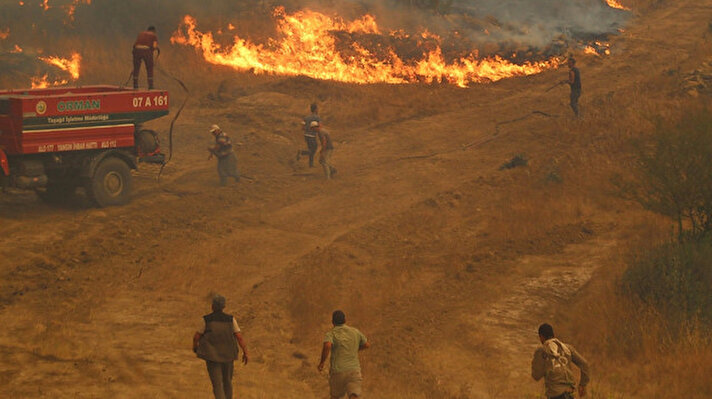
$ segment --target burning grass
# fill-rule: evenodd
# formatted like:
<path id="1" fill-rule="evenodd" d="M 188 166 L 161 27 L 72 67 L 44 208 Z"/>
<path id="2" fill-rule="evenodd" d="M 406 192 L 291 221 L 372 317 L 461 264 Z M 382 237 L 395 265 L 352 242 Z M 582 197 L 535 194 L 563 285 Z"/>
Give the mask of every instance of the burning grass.
<path id="1" fill-rule="evenodd" d="M 68 72 L 71 76 L 73 80 L 79 79 L 80 75 L 80 69 L 81 57 L 78 53 L 74 52 L 71 57 L 72 58 L 67 59 L 55 56 L 43 57 L 39 57 L 39 59 L 64 71 Z"/>
<path id="2" fill-rule="evenodd" d="M 558 57 L 566 51 L 563 38 L 556 39 L 556 44 L 534 44 L 527 42 L 529 26 L 518 26 L 501 19 L 460 14 L 454 8 L 446 18 L 420 14 L 407 7 L 394 10 L 417 18 L 419 26 L 400 27 L 397 18 L 376 12 L 382 7 L 363 6 L 360 17 L 346 20 L 329 11 L 318 12 L 306 9 L 297 1 L 288 1 L 272 10 L 276 30 L 268 21 L 270 11 L 265 4 L 255 8 L 250 2 L 239 1 L 229 6 L 221 3 L 199 12 L 187 2 L 180 5 L 170 2 L 159 2 L 145 7 L 166 12 L 158 21 L 160 38 L 164 39 L 167 32 L 178 29 L 173 36 L 173 43 L 188 46 L 197 51 L 205 63 L 225 66 L 242 72 L 307 77 L 353 83 L 448 83 L 463 87 L 475 83 L 490 82 L 517 76 L 527 76 L 556 68 L 561 64 Z M 16 21 L 9 38 L 9 30 L 1 32 L 4 38 L 24 40 L 13 44 L 42 52 L 42 45 L 66 50 L 53 52 L 62 56 L 77 51 L 86 59 L 92 58 L 94 50 L 105 47 L 103 40 L 110 39 L 113 43 L 133 40 L 134 32 L 126 37 L 125 26 L 120 28 L 100 22 L 105 15 L 133 15 L 139 3 L 123 6 L 104 0 L 51 0 L 40 3 L 2 6 L 7 18 Z M 47 70 L 34 74 L 34 82 L 51 82 L 77 81 L 77 73 L 71 72 L 72 78 L 42 79 Z M 572 39 L 577 42 L 603 39 L 597 27 L 594 31 Z M 625 19 L 610 12 L 601 14 L 613 25 L 622 23 Z M 214 28 L 212 32 L 198 31 L 197 20 Z M 45 36 L 53 37 L 57 31 L 62 33 L 62 39 L 52 44 Z M 340 3 L 335 9 L 349 15 L 349 8 Z M 587 6 L 600 13 L 601 5 L 593 1 Z M 42 25 L 33 30 L 26 28 L 42 18 Z M 100 42 L 93 46 L 85 44 L 87 36 Z M 181 50 L 167 51 L 164 44 L 164 58 Z M 554 34 L 548 26 L 545 35 L 549 41 Z M 568 4 L 557 5 L 568 15 Z M 377 15 L 381 15 L 386 22 L 376 22 Z M 220 23 L 214 17 L 217 12 L 221 14 Z M 189 10 L 194 17 L 183 17 Z M 76 46 L 67 46 L 67 42 L 75 42 Z M 500 30 L 500 36 L 489 33 Z M 111 47 L 114 51 L 124 45 Z M 233 22 L 224 23 L 223 17 Z"/>
<path id="3" fill-rule="evenodd" d="M 530 75 L 560 66 L 560 62 L 555 59 L 517 64 L 497 56 L 481 58 L 475 52 L 448 63 L 443 55 L 439 37 L 426 31 L 420 33 L 423 43 L 432 42 L 431 50 L 424 49 L 422 58 L 415 60 L 404 60 L 393 47 L 381 49 L 382 57 L 355 40 L 348 44 L 348 52 L 339 50 L 336 38 L 331 32 L 343 32 L 351 34 L 378 35 L 381 31 L 372 15 L 366 15 L 349 23 L 317 12 L 305 10 L 289 14 L 279 6 L 274 12 L 280 38 L 273 40 L 266 46 L 235 36 L 232 45 L 225 47 L 218 43 L 212 33 L 203 33 L 197 29 L 197 22 L 192 16 L 186 16 L 180 28 L 171 38 L 172 43 L 194 47 L 209 63 L 228 66 L 237 70 L 293 76 L 302 75 L 320 79 L 354 83 L 388 83 L 399 84 L 413 82 L 448 82 L 464 87 L 471 83 L 495 81 L 509 77 Z"/>

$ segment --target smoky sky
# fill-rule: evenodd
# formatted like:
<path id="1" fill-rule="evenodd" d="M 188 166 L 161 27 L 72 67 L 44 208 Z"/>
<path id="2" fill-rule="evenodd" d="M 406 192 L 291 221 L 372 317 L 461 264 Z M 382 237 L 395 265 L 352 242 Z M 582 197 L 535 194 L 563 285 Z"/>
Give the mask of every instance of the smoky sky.
<path id="1" fill-rule="evenodd" d="M 309 9 L 352 20 L 368 13 L 373 14 L 383 32 L 401 30 L 407 33 L 417 33 L 426 29 L 443 37 L 443 49 L 453 49 L 453 56 L 475 51 L 482 55 L 526 53 L 557 54 L 567 51 L 570 39 L 576 42 L 596 40 L 623 27 L 630 13 L 608 7 L 603 0 L 297 0 L 270 1 L 266 0 L 93 0 L 90 5 L 77 6 L 73 20 L 68 18 L 66 9 L 74 0 L 47 0 L 51 8 L 44 10 L 41 0 L 26 0 L 22 7 L 15 1 L 0 1 L 0 32 L 10 31 L 9 37 L 0 41 L 0 64 L 5 74 L 48 67 L 36 61 L 37 53 L 65 55 L 76 49 L 86 57 L 90 57 L 94 48 L 100 47 L 105 51 L 123 54 L 129 49 L 138 32 L 150 25 L 157 26 L 162 48 L 169 47 L 168 38 L 179 26 L 184 16 L 189 14 L 197 18 L 199 30 L 215 31 L 231 24 L 237 27 L 234 34 L 264 44 L 275 34 L 273 12 L 275 7 L 284 6 L 288 12 Z M 21 54 L 12 53 L 16 44 L 26 50 Z"/>
<path id="2" fill-rule="evenodd" d="M 356 18 L 365 13 L 373 13 L 384 30 L 396 30 L 417 31 L 426 28 L 435 33 L 443 34 L 456 31 L 472 40 L 511 41 L 534 46 L 541 46 L 563 35 L 594 36 L 614 32 L 625 23 L 629 13 L 608 7 L 603 0 L 337 0 L 295 0 L 273 1 L 247 0 L 136 0 L 125 1 L 109 0 L 95 0 L 90 4 L 77 7 L 74 21 L 67 21 L 66 12 L 61 6 L 69 4 L 72 0 L 49 0 L 50 9 L 46 11 L 40 6 L 42 0 L 26 0 L 24 7 L 19 7 L 17 2 L 0 2 L 0 28 L 9 27 L 16 38 L 41 36 L 49 42 L 64 35 L 117 38 L 134 36 L 135 32 L 149 25 L 156 25 L 165 36 L 177 28 L 184 14 L 194 15 L 205 30 L 213 30 L 229 22 L 238 26 L 248 16 L 253 20 L 255 15 L 264 14 L 264 22 L 269 23 L 271 10 L 281 4 L 289 11 L 305 8 L 339 15 L 347 19 Z"/>
<path id="3" fill-rule="evenodd" d="M 476 42 L 487 41 L 502 41 L 537 47 L 546 46 L 553 40 L 563 37 L 570 38 L 584 38 L 599 37 L 615 32 L 624 25 L 629 16 L 628 12 L 611 8 L 605 4 L 604 0 L 456 0 L 446 1 L 374 0 L 343 0 L 339 1 L 317 1 L 303 2 L 309 6 L 326 8 L 353 14 L 365 11 L 375 14 L 379 22 L 391 29 L 402 29 L 414 30 L 424 27 L 433 32 L 445 35 L 449 32 L 457 31 L 465 37 Z"/>

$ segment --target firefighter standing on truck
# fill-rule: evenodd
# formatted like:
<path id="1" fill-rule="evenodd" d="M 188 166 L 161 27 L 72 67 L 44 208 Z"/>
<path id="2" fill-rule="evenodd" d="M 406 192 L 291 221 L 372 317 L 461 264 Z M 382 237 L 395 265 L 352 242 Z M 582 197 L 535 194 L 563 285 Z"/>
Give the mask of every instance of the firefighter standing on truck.
<path id="1" fill-rule="evenodd" d="M 235 182 L 239 182 L 240 179 L 237 168 L 237 159 L 233 149 L 233 145 L 231 140 L 221 129 L 218 125 L 211 125 L 210 132 L 215 138 L 215 145 L 208 148 L 210 155 L 209 160 L 214 156 L 218 158 L 217 168 L 221 186 L 226 186 L 228 177 L 234 178 Z"/>
<path id="2" fill-rule="evenodd" d="M 133 85 L 134 89 L 138 89 L 138 79 L 142 61 L 146 66 L 148 85 L 149 90 L 154 88 L 153 77 L 154 61 L 153 54 L 155 50 L 160 56 L 160 50 L 158 46 L 158 41 L 156 33 L 156 28 L 153 26 L 149 26 L 146 31 L 140 33 L 137 38 L 133 46 Z"/>

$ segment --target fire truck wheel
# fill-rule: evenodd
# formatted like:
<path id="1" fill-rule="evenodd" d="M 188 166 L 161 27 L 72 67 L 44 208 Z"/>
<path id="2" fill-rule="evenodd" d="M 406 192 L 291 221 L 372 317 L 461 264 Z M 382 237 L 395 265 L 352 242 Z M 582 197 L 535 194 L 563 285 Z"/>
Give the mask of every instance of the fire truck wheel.
<path id="1" fill-rule="evenodd" d="M 131 176 L 130 169 L 126 162 L 116 157 L 110 157 L 103 160 L 97 168 L 92 179 L 87 184 L 86 191 L 89 198 L 99 207 L 103 207 L 126 204 L 129 200 L 131 189 Z"/>

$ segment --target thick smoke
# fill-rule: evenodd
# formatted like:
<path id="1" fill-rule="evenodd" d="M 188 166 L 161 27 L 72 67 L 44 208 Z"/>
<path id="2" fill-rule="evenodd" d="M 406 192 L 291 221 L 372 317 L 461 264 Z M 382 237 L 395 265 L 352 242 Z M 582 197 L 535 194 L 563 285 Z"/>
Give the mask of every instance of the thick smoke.
<path id="1" fill-rule="evenodd" d="M 543 48 L 560 39 L 583 39 L 598 38 L 617 31 L 627 20 L 630 13 L 609 7 L 604 0 L 444 0 L 437 1 L 399 0 L 360 0 L 318 1 L 303 1 L 304 6 L 328 8 L 353 17 L 358 13 L 367 12 L 375 14 L 380 23 L 392 30 L 402 29 L 411 30 L 426 28 L 430 31 L 445 36 L 454 31 L 476 43 L 490 42 L 509 43 L 515 46 L 527 46 Z"/>

